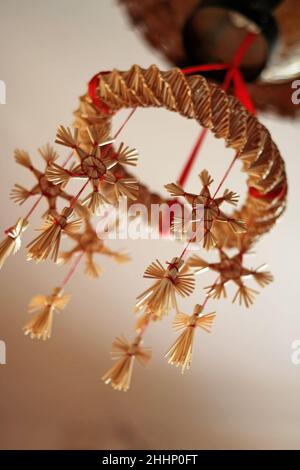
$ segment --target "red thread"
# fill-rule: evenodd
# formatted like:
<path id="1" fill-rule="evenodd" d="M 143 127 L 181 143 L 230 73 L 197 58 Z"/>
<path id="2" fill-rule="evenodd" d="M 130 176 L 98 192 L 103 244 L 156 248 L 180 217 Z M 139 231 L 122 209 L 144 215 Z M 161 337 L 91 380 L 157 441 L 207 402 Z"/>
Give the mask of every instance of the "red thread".
<path id="1" fill-rule="evenodd" d="M 178 180 L 178 183 L 180 186 L 184 186 L 188 177 L 194 162 L 203 142 L 208 130 L 209 129 L 203 128 L 190 154 L 186 163 Z"/>
<path id="2" fill-rule="evenodd" d="M 256 37 L 255 33 L 248 33 L 233 57 L 232 62 L 228 64 L 219 64 L 217 63 L 194 66 L 182 69 L 183 74 L 188 75 L 197 72 L 205 72 L 221 70 L 227 70 L 227 72 L 222 87 L 226 91 L 229 87 L 231 82 L 233 83 L 235 95 L 251 114 L 255 114 L 255 109 L 248 91 L 247 86 L 239 69 L 240 64 L 248 49 Z M 178 179 L 178 183 L 182 186 L 186 183 L 188 177 L 207 132 L 207 129 L 203 129 L 200 134 Z"/>
<path id="3" fill-rule="evenodd" d="M 61 291 L 65 288 L 67 284 L 70 280 L 73 275 L 76 271 L 79 264 L 84 254 L 84 251 L 82 251 L 77 257 L 74 263 L 74 264 L 62 282 L 60 288 Z"/>

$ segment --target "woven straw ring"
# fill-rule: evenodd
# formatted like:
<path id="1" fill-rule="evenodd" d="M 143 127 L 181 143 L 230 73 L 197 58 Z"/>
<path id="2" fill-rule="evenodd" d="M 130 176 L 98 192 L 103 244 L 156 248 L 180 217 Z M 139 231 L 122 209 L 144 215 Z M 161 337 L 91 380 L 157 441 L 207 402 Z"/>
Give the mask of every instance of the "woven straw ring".
<path id="1" fill-rule="evenodd" d="M 258 237 L 271 229 L 277 219 L 283 212 L 286 206 L 287 184 L 284 162 L 276 145 L 273 141 L 268 130 L 233 97 L 228 95 L 218 86 L 208 81 L 200 75 L 185 76 L 178 67 L 162 73 L 154 64 L 145 70 L 134 64 L 127 72 L 114 71 L 97 74 L 90 83 L 93 89 L 93 95 L 90 87 L 89 94 L 81 96 L 79 109 L 75 113 L 76 118 L 75 125 L 79 127 L 84 141 L 84 127 L 91 124 L 110 128 L 114 112 L 123 108 L 150 107 L 161 107 L 177 112 L 190 119 L 195 119 L 202 126 L 211 130 L 215 137 L 224 139 L 227 147 L 234 149 L 243 165 L 243 171 L 247 173 L 248 194 L 243 206 L 234 212 L 233 217 L 244 220 L 247 226 L 246 238 L 249 246 Z M 239 236 L 230 230 L 226 224 L 216 222 L 216 233 L 218 240 L 226 240 L 226 247 L 239 247 Z M 143 203 L 149 208 L 151 204 L 170 201 L 151 192 L 144 184 L 139 184 L 139 192 L 137 202 Z M 124 175 L 131 176 L 126 171 L 120 169 Z"/>

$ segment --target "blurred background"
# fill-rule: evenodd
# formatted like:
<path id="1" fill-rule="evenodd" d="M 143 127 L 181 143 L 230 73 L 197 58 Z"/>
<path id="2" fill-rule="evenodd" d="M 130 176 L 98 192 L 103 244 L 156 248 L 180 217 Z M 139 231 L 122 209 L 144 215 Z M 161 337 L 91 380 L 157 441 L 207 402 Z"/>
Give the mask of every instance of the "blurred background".
<path id="1" fill-rule="evenodd" d="M 53 338 L 43 343 L 23 336 L 22 325 L 28 320 L 27 305 L 32 296 L 39 293 L 46 294 L 61 281 L 68 269 L 46 262 L 38 265 L 27 261 L 24 250 L 9 259 L 0 273 L 0 339 L 5 341 L 7 349 L 7 365 L 0 365 L 0 449 L 225 449 L 300 448 L 300 367 L 291 363 L 292 341 L 300 339 L 299 294 L 299 173 L 300 122 L 264 114 L 259 118 L 269 128 L 285 159 L 289 181 L 289 198 L 287 211 L 278 224 L 256 247 L 255 254 L 247 259 L 248 266 L 255 267 L 266 261 L 276 280 L 261 292 L 252 308 L 248 310 L 230 303 L 233 292 L 229 288 L 229 300 L 210 301 L 208 311 L 217 310 L 217 319 L 211 335 L 198 333 L 191 370 L 182 375 L 179 370 L 168 365 L 164 355 L 175 337 L 171 327 L 171 317 L 151 327 L 145 338 L 145 345 L 153 348 L 153 359 L 146 370 L 136 364 L 131 389 L 126 393 L 115 392 L 101 381 L 101 376 L 111 364 L 109 353 L 113 338 L 123 332 L 130 339 L 135 319 L 132 310 L 136 296 L 149 285 L 141 278 L 145 267 L 156 258 L 164 261 L 180 252 L 181 245 L 170 241 L 137 240 L 110 241 L 110 248 L 127 248 L 132 257 L 131 263 L 120 266 L 106 259 L 99 260 L 105 271 L 99 280 L 93 281 L 86 278 L 81 267 L 67 287 L 73 299 L 66 309 L 54 319 Z M 30 187 L 32 176 L 14 163 L 13 152 L 16 147 L 27 150 L 36 164 L 41 163 L 36 149 L 47 142 L 54 143 L 57 125 L 71 125 L 79 96 L 86 92 L 86 84 L 96 72 L 115 68 L 125 70 L 135 63 L 145 67 L 153 63 L 165 70 L 168 66 L 163 58 L 147 46 L 129 24 L 121 8 L 113 0 L 56 0 L 51 2 L 44 0 L 0 0 L 0 77 L 7 85 L 6 105 L 0 105 L 0 199 L 1 231 L 10 226 L 31 206 L 15 206 L 8 196 L 14 182 Z M 162 110 L 139 110 L 122 133 L 122 140 L 139 150 L 140 160 L 136 174 L 154 190 L 163 192 L 163 185 L 175 179 L 199 131 L 196 124 Z M 205 167 L 219 181 L 233 154 L 209 135 L 188 185 L 189 190 L 197 190 L 197 173 Z M 208 273 L 197 277 L 197 292 L 179 305 L 188 313 L 195 303 L 203 301 L 203 289 L 212 279 Z M 237 166 L 227 182 L 229 189 L 245 194 L 245 180 Z M 24 246 L 32 237 L 34 228 L 39 225 L 44 206 L 34 217 L 23 238 Z"/>

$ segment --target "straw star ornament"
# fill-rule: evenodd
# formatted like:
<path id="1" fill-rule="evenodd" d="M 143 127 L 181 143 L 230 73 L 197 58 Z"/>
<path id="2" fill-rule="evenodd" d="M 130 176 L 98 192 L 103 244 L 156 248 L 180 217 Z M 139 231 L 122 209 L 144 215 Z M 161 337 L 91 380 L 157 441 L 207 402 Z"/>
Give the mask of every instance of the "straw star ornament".
<path id="1" fill-rule="evenodd" d="M 25 151 L 19 149 L 15 150 L 15 159 L 17 163 L 31 171 L 38 182 L 29 190 L 18 184 L 15 185 L 11 192 L 10 196 L 13 201 L 21 205 L 31 197 L 33 196 L 40 195 L 46 199 L 49 207 L 45 214 L 46 216 L 50 214 L 55 216 L 57 213 L 57 202 L 59 197 L 66 201 L 71 201 L 72 197 L 64 191 L 62 183 L 57 185 L 50 182 L 46 177 L 46 173 L 49 167 L 58 159 L 58 155 L 53 148 L 48 143 L 47 145 L 39 149 L 39 153 L 45 162 L 45 167 L 44 171 L 41 171 L 34 166 L 28 153 Z"/>
<path id="2" fill-rule="evenodd" d="M 80 163 L 69 170 L 55 163 L 49 166 L 46 175 L 49 181 L 56 185 L 67 184 L 71 178 L 80 179 L 84 179 L 90 182 L 92 186 L 92 192 L 81 202 L 89 208 L 92 214 L 97 214 L 103 205 L 111 203 L 101 190 L 101 183 L 108 183 L 113 185 L 117 199 L 121 196 L 126 196 L 134 201 L 138 190 L 137 181 L 133 178 L 117 178 L 111 170 L 118 164 L 134 166 L 137 164 L 137 154 L 135 150 L 129 149 L 122 142 L 116 152 L 110 145 L 115 141 L 109 137 L 106 132 L 101 132 L 97 126 L 90 126 L 85 129 L 87 133 L 90 141 L 90 151 L 86 150 L 85 146 L 80 144 L 78 138 L 78 129 L 75 128 L 73 132 L 68 128 L 60 126 L 57 133 L 56 143 L 72 148 L 78 156 Z"/>
<path id="3" fill-rule="evenodd" d="M 68 233 L 69 238 L 73 240 L 75 244 L 69 251 L 61 252 L 59 255 L 58 261 L 64 263 L 69 262 L 73 257 L 75 255 L 79 253 L 84 253 L 86 264 L 85 272 L 89 277 L 96 278 L 102 274 L 102 269 L 94 260 L 94 256 L 100 254 L 111 258 L 118 263 L 122 264 L 127 262 L 131 259 L 127 254 L 109 249 L 105 244 L 104 240 L 99 237 L 93 227 L 89 218 L 84 218 L 84 229 L 82 233 Z"/>
<path id="4" fill-rule="evenodd" d="M 211 286 L 207 286 L 208 295 L 214 298 L 218 299 L 223 296 L 227 297 L 226 287 L 225 287 L 228 282 L 233 282 L 238 288 L 232 302 L 238 300 L 240 305 L 244 304 L 244 306 L 249 307 L 254 301 L 255 295 L 259 293 L 257 291 L 246 286 L 243 279 L 251 277 L 258 283 L 260 287 L 264 287 L 273 281 L 273 277 L 269 271 L 261 271 L 262 267 L 255 269 L 249 269 L 243 266 L 243 262 L 244 252 L 240 252 L 232 257 L 230 257 L 221 249 L 219 249 L 220 262 L 214 263 L 209 263 L 196 255 L 191 256 L 187 264 L 193 269 L 195 273 L 202 272 L 209 269 L 219 273 L 219 277 L 217 282 Z"/>
<path id="5" fill-rule="evenodd" d="M 220 206 L 225 202 L 234 205 L 236 205 L 238 201 L 238 195 L 231 191 L 225 189 L 223 196 L 217 198 L 211 195 L 209 188 L 213 182 L 213 180 L 206 169 L 200 173 L 199 177 L 202 184 L 202 191 L 198 194 L 188 193 L 179 185 L 174 183 L 168 184 L 165 187 L 172 197 L 177 197 L 182 196 L 192 207 L 192 214 L 189 222 L 193 227 L 193 223 L 202 222 L 203 232 L 203 246 L 205 249 L 209 249 L 216 245 L 217 241 L 216 237 L 214 233 L 213 226 L 216 221 L 226 223 L 231 227 L 234 232 L 238 233 L 245 232 L 246 228 L 242 220 L 236 220 L 228 216 L 223 212 L 221 211 Z M 174 220 L 174 228 L 176 231 L 176 225 L 186 230 L 184 222 L 181 218 L 180 220 Z M 199 209 L 203 208 L 203 212 L 199 220 Z"/>

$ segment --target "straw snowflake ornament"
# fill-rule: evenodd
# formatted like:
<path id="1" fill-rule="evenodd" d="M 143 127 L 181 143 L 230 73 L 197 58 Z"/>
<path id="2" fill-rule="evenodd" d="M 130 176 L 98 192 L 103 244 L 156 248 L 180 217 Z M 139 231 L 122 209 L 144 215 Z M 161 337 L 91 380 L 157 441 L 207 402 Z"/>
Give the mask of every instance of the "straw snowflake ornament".
<path id="1" fill-rule="evenodd" d="M 260 287 L 264 287 L 274 280 L 270 272 L 266 271 L 261 271 L 262 267 L 255 269 L 250 269 L 243 266 L 243 261 L 245 252 L 240 252 L 230 258 L 222 249 L 219 249 L 220 262 L 212 263 L 208 263 L 200 257 L 196 255 L 191 256 L 187 264 L 193 269 L 195 273 L 203 272 L 209 269 L 218 273 L 219 275 L 218 282 L 213 285 L 206 288 L 209 296 L 216 299 L 220 299 L 222 296 L 227 297 L 226 289 L 225 285 L 229 282 L 234 283 L 238 288 L 232 302 L 237 300 L 246 307 L 250 307 L 254 300 L 257 291 L 246 286 L 243 279 L 251 277 L 255 280 Z"/>
<path id="2" fill-rule="evenodd" d="M 45 163 L 45 168 L 43 172 L 34 166 L 29 155 L 26 151 L 17 149 L 15 152 L 15 161 L 20 165 L 24 167 L 30 171 L 38 182 L 29 190 L 18 184 L 15 185 L 11 192 L 11 199 L 18 204 L 22 205 L 26 201 L 33 196 L 39 195 L 46 199 L 49 207 L 44 216 L 57 214 L 57 202 L 59 198 L 70 201 L 73 197 L 65 192 L 62 184 L 53 185 L 46 176 L 46 172 L 48 169 L 59 157 L 56 151 L 48 144 L 38 150 Z"/>
<path id="3" fill-rule="evenodd" d="M 221 211 L 220 206 L 225 202 L 234 205 L 236 205 L 238 201 L 238 195 L 231 191 L 225 189 L 223 196 L 218 198 L 211 195 L 209 188 L 213 182 L 213 180 L 206 169 L 199 174 L 199 178 L 202 184 L 202 189 L 198 195 L 186 192 L 180 185 L 173 183 L 166 185 L 165 187 L 172 197 L 184 197 L 187 202 L 191 205 L 192 209 L 191 219 L 188 224 L 192 225 L 196 222 L 203 221 L 202 227 L 204 231 L 203 240 L 203 247 L 208 250 L 216 245 L 217 241 L 213 230 L 215 222 L 222 222 L 227 223 L 234 232 L 239 233 L 245 232 L 246 228 L 244 222 L 228 216 L 223 212 Z M 174 221 L 174 229 L 181 227 L 186 231 L 188 227 L 184 227 L 184 221 L 176 219 Z M 202 212 L 200 220 L 197 214 L 197 207 L 200 207 Z"/>
<path id="4" fill-rule="evenodd" d="M 110 147 L 114 140 L 110 138 L 106 132 L 99 132 L 99 128 L 90 126 L 86 129 L 90 141 L 91 151 L 86 151 L 83 145 L 78 142 L 78 128 L 73 132 L 68 128 L 62 126 L 58 129 L 56 143 L 72 148 L 76 153 L 80 161 L 79 164 L 68 170 L 53 162 L 47 170 L 46 176 L 49 181 L 56 185 L 67 184 L 71 178 L 80 179 L 84 179 L 90 182 L 92 187 L 92 192 L 81 202 L 88 207 L 93 214 L 97 214 L 103 204 L 108 204 L 110 201 L 105 196 L 101 190 L 101 183 L 108 183 L 113 185 L 117 198 L 121 196 L 126 196 L 131 199 L 136 199 L 137 187 L 137 181 L 133 178 L 129 179 L 125 178 L 117 178 L 110 170 L 118 164 L 134 166 L 137 164 L 137 153 L 133 150 L 128 148 L 122 143 L 116 152 Z"/>
<path id="5" fill-rule="evenodd" d="M 94 260 L 95 255 L 101 255 L 109 257 L 120 264 L 128 262 L 130 258 L 127 253 L 111 250 L 97 234 L 89 218 L 85 218 L 84 223 L 84 230 L 80 233 L 69 233 L 68 236 L 76 243 L 70 250 L 60 253 L 58 261 L 62 263 L 66 263 L 73 259 L 73 257 L 79 253 L 83 253 L 85 258 L 86 264 L 85 273 L 92 278 L 98 278 L 102 273 L 102 269 Z"/>

